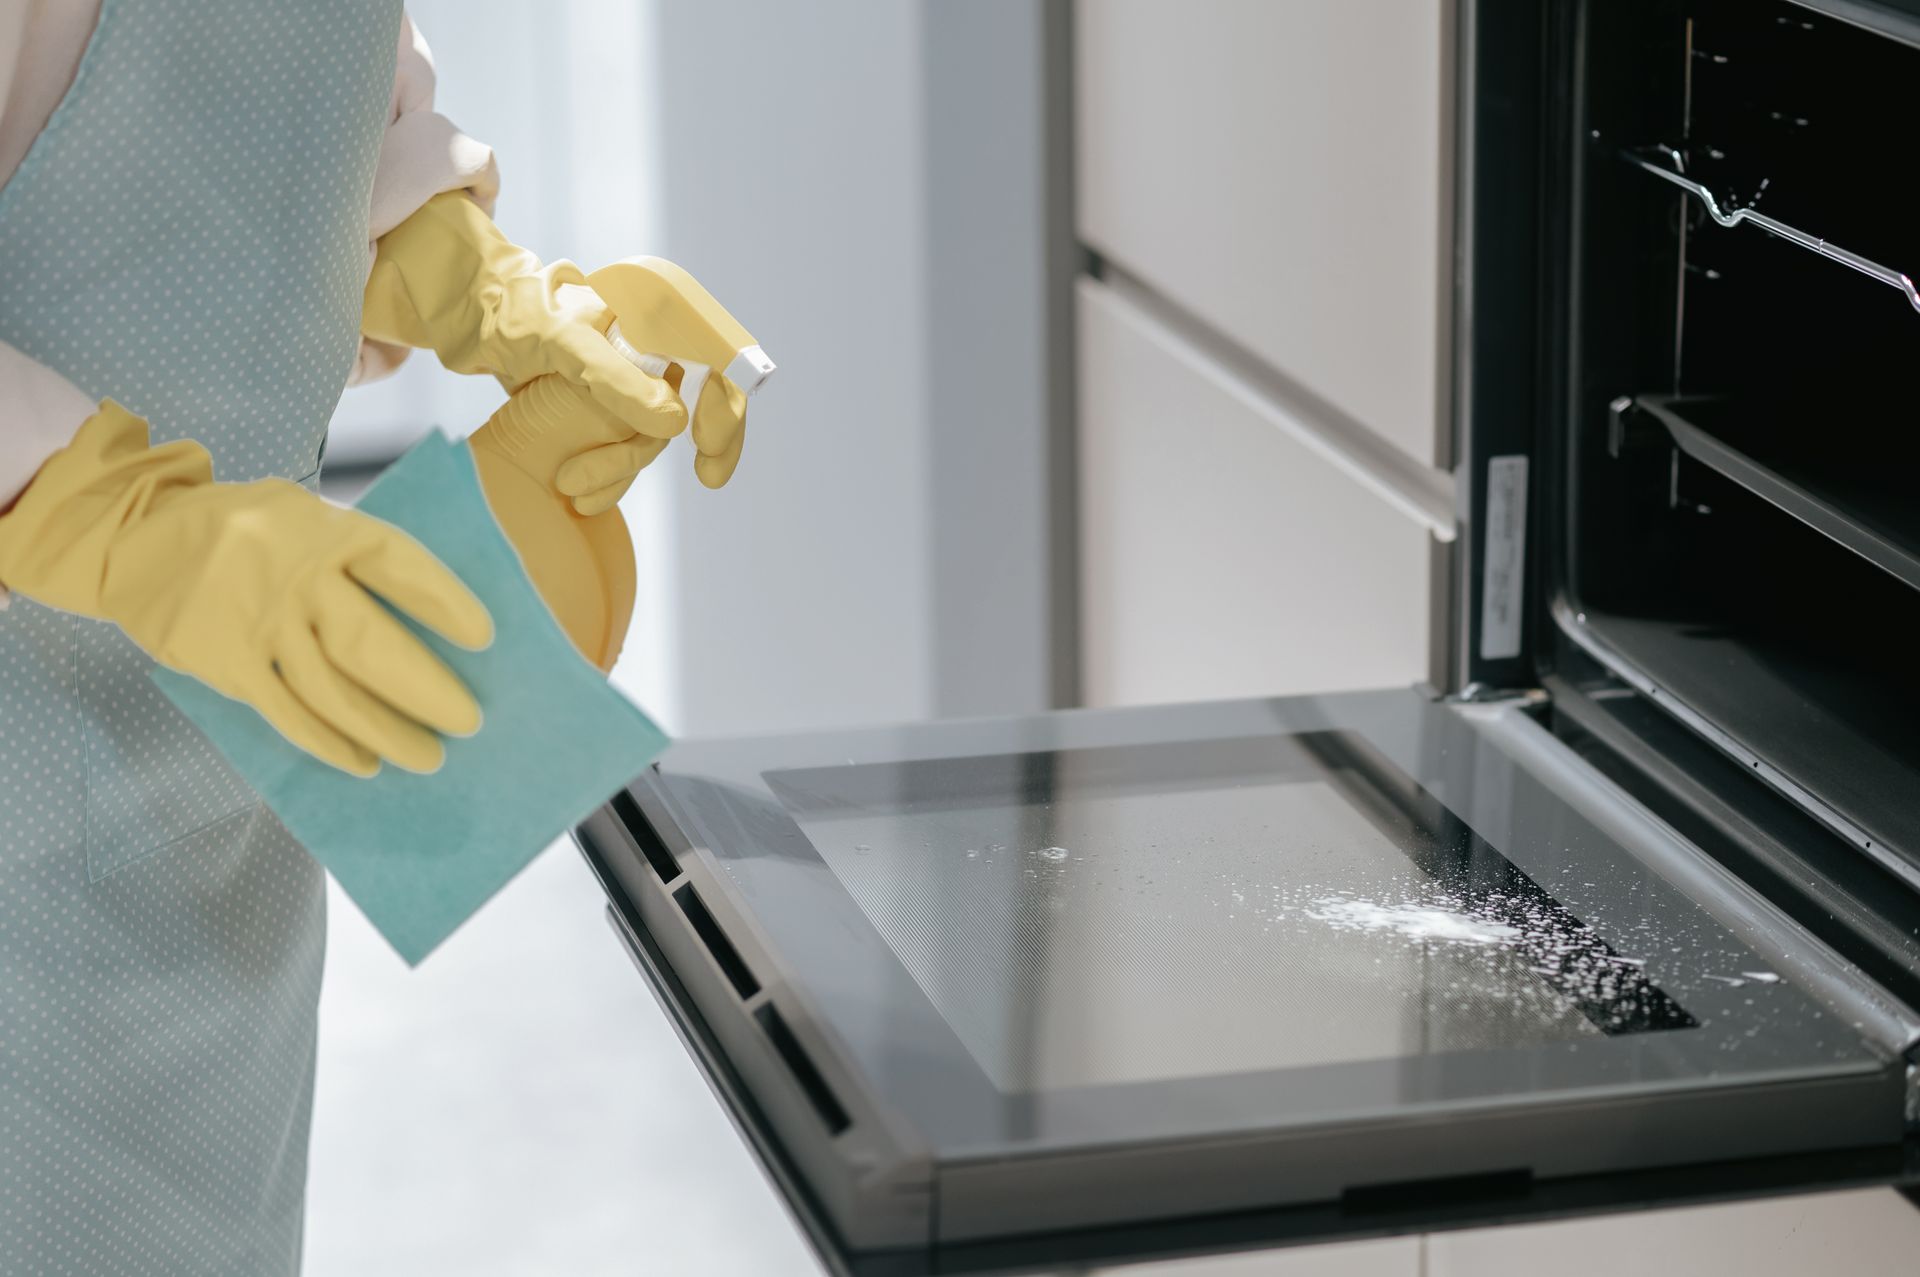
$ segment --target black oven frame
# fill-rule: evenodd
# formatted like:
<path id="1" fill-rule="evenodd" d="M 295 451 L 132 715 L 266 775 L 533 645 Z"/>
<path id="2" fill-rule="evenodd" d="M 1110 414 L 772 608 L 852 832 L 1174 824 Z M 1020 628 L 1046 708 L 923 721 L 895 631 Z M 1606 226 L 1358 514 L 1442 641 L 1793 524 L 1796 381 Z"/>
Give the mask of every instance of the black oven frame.
<path id="1" fill-rule="evenodd" d="M 1448 689 L 1467 700 L 1544 687 L 1552 727 L 1600 769 L 1910 1005 L 1920 1005 L 1920 894 L 1717 748 L 1568 636 L 1555 612 L 1577 606 L 1571 576 L 1577 531 L 1568 515 L 1574 482 L 1570 388 L 1583 338 L 1575 320 L 1576 128 L 1583 85 L 1578 46 L 1584 0 L 1459 0 L 1457 50 L 1454 449 L 1460 485 L 1461 538 L 1452 565 Z M 1488 558 L 1487 477 L 1490 460 L 1526 456 L 1532 477 L 1522 646 L 1517 656 L 1486 660 L 1479 655 Z M 1920 48 L 1920 0 L 1791 0 L 1809 10 Z"/>

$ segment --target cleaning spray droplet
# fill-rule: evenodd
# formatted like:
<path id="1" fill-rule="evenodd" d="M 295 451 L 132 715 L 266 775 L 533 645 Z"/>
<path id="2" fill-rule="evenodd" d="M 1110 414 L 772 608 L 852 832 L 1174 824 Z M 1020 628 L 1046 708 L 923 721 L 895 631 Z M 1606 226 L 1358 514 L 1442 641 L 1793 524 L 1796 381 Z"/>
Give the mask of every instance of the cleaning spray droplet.
<path id="1" fill-rule="evenodd" d="M 1058 863 L 1066 861 L 1071 853 L 1066 848 L 1057 846 L 1050 846 L 1036 850 L 1034 854 L 1045 860 L 1054 863 Z"/>

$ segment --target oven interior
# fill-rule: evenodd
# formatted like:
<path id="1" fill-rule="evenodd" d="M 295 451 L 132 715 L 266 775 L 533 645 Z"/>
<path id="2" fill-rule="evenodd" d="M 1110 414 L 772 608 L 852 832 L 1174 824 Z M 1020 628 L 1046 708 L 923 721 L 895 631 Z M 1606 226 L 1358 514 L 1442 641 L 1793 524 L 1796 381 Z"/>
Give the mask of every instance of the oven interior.
<path id="1" fill-rule="evenodd" d="M 1575 13 L 1566 120 L 1574 132 L 1564 179 L 1570 219 L 1564 298 L 1566 366 L 1559 388 L 1564 494 L 1552 619 L 1560 631 L 1895 872 L 1920 882 L 1920 688 L 1913 659 L 1920 628 L 1920 419 L 1912 397 L 1920 353 L 1920 297 L 1897 274 L 1920 265 L 1920 169 L 1907 160 L 1920 53 L 1891 19 L 1863 26 L 1797 4 L 1735 0 L 1654 0 L 1636 4 L 1581 4 Z"/>

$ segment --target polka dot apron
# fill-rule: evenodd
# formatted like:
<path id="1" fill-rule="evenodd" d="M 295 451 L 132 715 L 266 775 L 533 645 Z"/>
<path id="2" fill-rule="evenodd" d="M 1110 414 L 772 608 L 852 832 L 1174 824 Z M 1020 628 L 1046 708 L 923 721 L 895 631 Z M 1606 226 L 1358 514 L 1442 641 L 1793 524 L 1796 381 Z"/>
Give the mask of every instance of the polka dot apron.
<path id="1" fill-rule="evenodd" d="M 322 874 L 234 772 L 150 684 L 148 659 L 115 628 L 16 600 L 0 617 L 0 1270 L 39 1274 L 291 1273 L 297 1272 L 324 923 Z M 327 423 L 354 359 L 367 255 L 369 192 L 393 83 L 399 0 L 107 0 L 68 94 L 0 194 L 0 337 L 98 397 L 113 397 L 150 422 L 155 442 L 191 437 L 209 448 L 219 480 L 315 479 Z"/>

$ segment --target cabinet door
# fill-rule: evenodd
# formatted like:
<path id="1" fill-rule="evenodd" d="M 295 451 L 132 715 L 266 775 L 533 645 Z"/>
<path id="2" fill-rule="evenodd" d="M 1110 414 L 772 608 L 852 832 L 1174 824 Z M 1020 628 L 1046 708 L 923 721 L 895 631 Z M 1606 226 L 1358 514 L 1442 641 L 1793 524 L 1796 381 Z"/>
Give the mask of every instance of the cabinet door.
<path id="1" fill-rule="evenodd" d="M 1446 0 L 1340 0 L 1333 4 L 1265 0 L 1089 0 L 1076 11 L 1077 195 L 1081 236 L 1110 260 L 1424 464 L 1444 460 L 1438 446 L 1448 288 L 1441 272 L 1450 260 L 1450 39 L 1453 5 Z"/>
<path id="2" fill-rule="evenodd" d="M 1425 677 L 1432 542 L 1425 528 L 1307 449 L 1210 378 L 1205 365 L 1163 345 L 1131 301 L 1099 283 L 1083 281 L 1080 292 L 1080 493 L 1083 690 L 1089 705 L 1307 692 L 1411 683 Z"/>
<path id="3" fill-rule="evenodd" d="M 1694 1277 L 1800 1277 L 1813 1273 L 1911 1273 L 1920 1254 L 1920 1209 L 1892 1190 L 1873 1189 L 1437 1235 L 1427 1239 L 1427 1273 L 1432 1277 L 1528 1277 L 1545 1272 L 1561 1277 L 1617 1277 L 1624 1273 L 1684 1273 Z"/>

